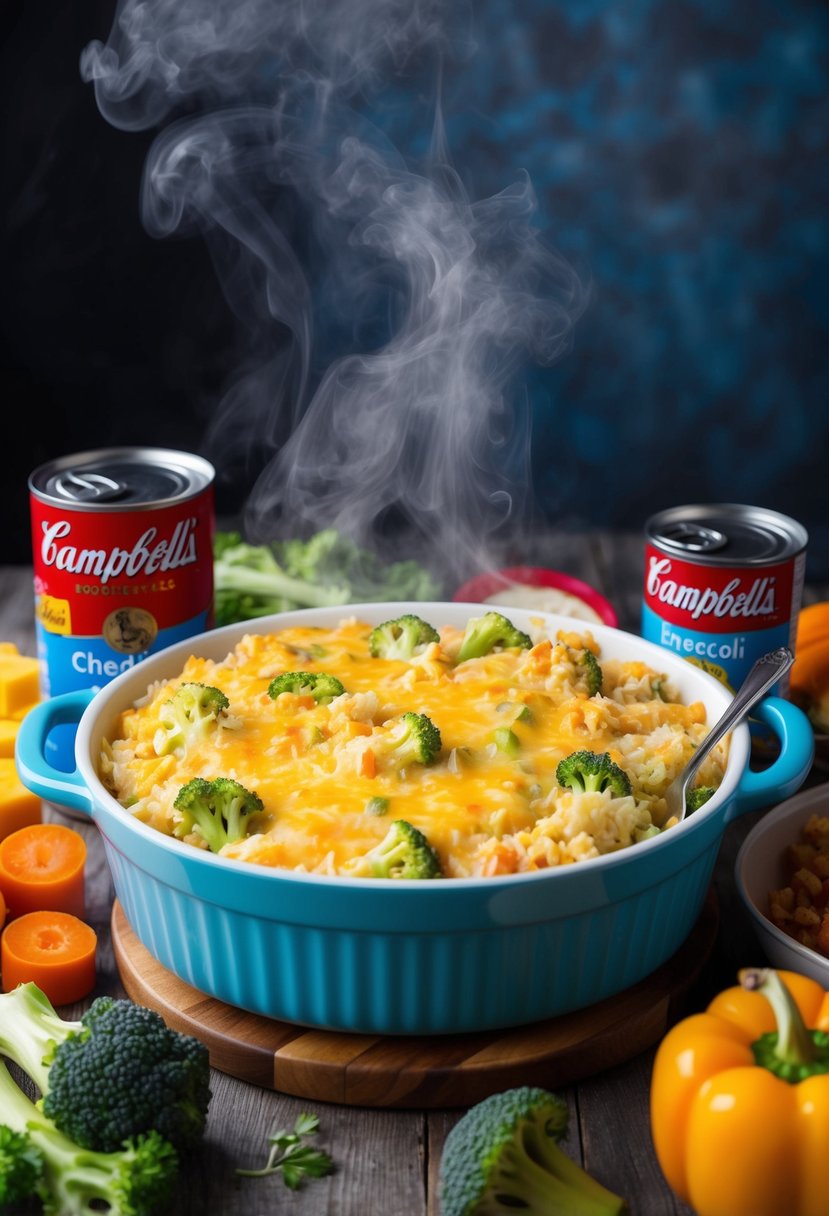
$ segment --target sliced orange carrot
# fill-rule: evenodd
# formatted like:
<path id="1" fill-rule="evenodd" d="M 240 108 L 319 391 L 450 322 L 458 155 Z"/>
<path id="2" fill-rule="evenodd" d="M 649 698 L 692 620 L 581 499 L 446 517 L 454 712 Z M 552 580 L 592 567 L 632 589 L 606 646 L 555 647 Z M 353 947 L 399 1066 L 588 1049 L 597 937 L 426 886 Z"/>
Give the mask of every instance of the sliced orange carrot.
<path id="1" fill-rule="evenodd" d="M 376 774 L 376 759 L 374 751 L 370 748 L 365 748 L 360 757 L 358 770 L 361 775 L 370 778 L 374 778 Z"/>
<path id="2" fill-rule="evenodd" d="M 35 823 L 21 828 L 0 840 L 0 885 L 12 918 L 39 910 L 52 910 L 66 912 L 82 918 L 85 911 L 84 871 L 87 851 L 84 839 L 80 833 L 66 826 L 54 823 Z"/>
<path id="3" fill-rule="evenodd" d="M 56 911 L 39 911 L 25 914 L 10 922 L 0 937 L 0 971 L 4 991 L 10 991 L 20 983 L 33 982 L 42 990 L 55 1006 L 66 1005 L 82 1000 L 95 987 L 97 935 L 93 929 L 79 918 L 67 913 Z"/>
<path id="4" fill-rule="evenodd" d="M 2 891 L 0 889 L 0 932 L 2 932 L 3 925 L 5 924 L 6 914 L 6 907 Z"/>

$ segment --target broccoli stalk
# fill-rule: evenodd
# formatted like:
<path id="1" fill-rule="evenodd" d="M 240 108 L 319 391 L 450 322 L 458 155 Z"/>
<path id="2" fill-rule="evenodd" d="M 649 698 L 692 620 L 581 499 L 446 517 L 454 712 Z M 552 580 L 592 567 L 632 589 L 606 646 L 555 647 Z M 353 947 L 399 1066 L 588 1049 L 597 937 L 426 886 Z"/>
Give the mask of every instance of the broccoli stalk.
<path id="1" fill-rule="evenodd" d="M 441 588 L 430 572 L 413 560 L 385 563 L 373 552 L 363 549 L 334 529 L 325 529 L 305 540 L 295 538 L 258 545 L 245 543 L 239 531 L 218 531 L 214 538 L 214 604 L 216 623 L 220 625 L 295 608 L 373 601 L 424 601 L 440 599 Z"/>
<path id="2" fill-rule="evenodd" d="M 0 1052 L 21 1068 L 41 1092 L 40 1107 L 61 1131 L 82 1147 L 106 1152 L 115 1151 L 127 1140 L 154 1129 L 179 1150 L 196 1145 L 204 1132 L 210 1095 L 208 1050 L 199 1040 L 168 1028 L 158 1013 L 130 1001 L 98 997 L 79 1021 L 61 1019 L 45 994 L 31 981 L 0 995 Z"/>
<path id="3" fill-rule="evenodd" d="M 223 544 L 214 548 L 215 613 L 218 624 L 286 610 L 291 607 L 321 607 L 342 604 L 349 600 L 350 592 L 347 586 L 325 585 L 289 575 L 279 564 L 270 546 L 246 544 L 240 537 L 238 543 Z"/>
<path id="4" fill-rule="evenodd" d="M 433 626 L 414 614 L 405 614 L 397 618 L 384 622 L 373 629 L 369 636 L 369 649 L 373 657 L 407 660 L 425 648 L 429 643 L 440 643 L 440 635 Z"/>
<path id="5" fill-rule="evenodd" d="M 298 695 L 310 695 L 317 704 L 328 704 L 336 697 L 342 695 L 346 690 L 338 678 L 328 673 L 321 672 L 289 671 L 276 676 L 270 683 L 267 691 L 270 698 L 275 700 L 281 693 L 289 692 Z"/>
<path id="6" fill-rule="evenodd" d="M 0 1203 L 16 1202 L 35 1194 L 41 1199 L 45 1216 L 93 1216 L 93 1212 L 107 1211 L 110 1216 L 156 1216 L 172 1199 L 178 1166 L 176 1151 L 156 1130 L 125 1142 L 118 1150 L 104 1153 L 84 1148 L 68 1137 L 30 1100 L 12 1078 L 4 1064 L 0 1063 L 0 1119 L 5 1130 L 0 1141 Z"/>
<path id="7" fill-rule="evenodd" d="M 560 761 L 556 770 L 556 778 L 560 786 L 569 788 L 577 792 L 610 791 L 613 797 L 631 796 L 632 788 L 628 776 L 619 766 L 612 761 L 608 753 L 599 754 L 586 750 L 579 750 L 569 755 Z"/>
<path id="8" fill-rule="evenodd" d="M 567 1156 L 557 1143 L 566 1132 L 568 1117 L 567 1105 L 557 1096 L 539 1088 L 521 1087 L 490 1096 L 467 1111 L 446 1137 L 440 1164 L 441 1214 L 445 1216 L 511 1216 L 517 1211 L 555 1216 L 622 1216 L 630 1210 L 624 1200 L 607 1189 Z"/>
<path id="9" fill-rule="evenodd" d="M 160 726 L 155 733 L 153 743 L 154 750 L 159 757 L 173 752 L 200 738 L 205 737 L 210 730 L 225 717 L 229 706 L 229 701 L 225 694 L 217 688 L 196 681 L 181 684 L 171 699 L 163 704 L 159 713 Z"/>
<path id="10" fill-rule="evenodd" d="M 459 664 L 471 658 L 483 656 L 499 649 L 512 648 L 530 648 L 533 642 L 528 635 L 518 629 L 502 614 L 492 611 L 478 618 L 473 618 L 468 622 L 457 658 Z"/>
<path id="11" fill-rule="evenodd" d="M 385 752 L 399 768 L 404 768 L 412 764 L 430 765 L 436 760 L 442 745 L 440 730 L 427 715 L 409 711 L 403 714 L 391 724 L 387 735 Z"/>
<path id="12" fill-rule="evenodd" d="M 182 813 L 174 832 L 179 838 L 186 836 L 195 830 L 201 835 L 212 852 L 217 853 L 226 845 L 239 840 L 246 835 L 253 819 L 264 810 L 264 805 L 258 795 L 231 778 L 221 777 L 212 780 L 193 778 L 180 789 L 174 801 L 174 807 Z"/>
<path id="13" fill-rule="evenodd" d="M 438 856 L 423 833 L 405 820 L 397 820 L 392 823 L 383 840 L 361 857 L 345 864 L 344 872 L 352 876 L 377 878 L 434 879 L 443 876 Z"/>

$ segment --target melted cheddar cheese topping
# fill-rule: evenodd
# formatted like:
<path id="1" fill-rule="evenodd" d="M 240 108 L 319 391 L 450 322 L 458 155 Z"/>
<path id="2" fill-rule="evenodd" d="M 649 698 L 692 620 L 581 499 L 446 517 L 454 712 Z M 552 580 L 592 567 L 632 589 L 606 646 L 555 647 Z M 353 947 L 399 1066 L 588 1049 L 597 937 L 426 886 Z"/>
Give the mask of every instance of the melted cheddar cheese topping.
<path id="1" fill-rule="evenodd" d="M 457 662 L 463 630 L 446 626 L 410 660 L 371 657 L 368 640 L 373 626 L 348 618 L 334 628 L 292 627 L 272 635 L 248 634 L 222 662 L 191 655 L 178 677 L 151 687 L 143 699 L 121 715 L 115 737 L 105 744 L 99 765 L 102 779 L 118 800 L 142 821 L 195 847 L 207 847 L 197 828 L 182 834 L 182 815 L 173 804 L 181 788 L 192 779 L 230 777 L 258 795 L 263 807 L 242 838 L 223 846 L 220 854 L 240 861 L 341 876 L 384 837 L 392 821 L 406 820 L 426 836 L 447 878 L 526 871 L 575 862 L 627 847 L 664 825 L 664 791 L 707 731 L 702 703 L 683 704 L 666 676 L 642 663 L 605 659 L 588 629 L 546 637 L 540 623 L 529 648 L 509 648 Z M 222 690 L 230 705 L 209 727 L 166 754 L 158 754 L 158 732 L 164 709 L 182 683 L 200 683 Z M 559 760 L 581 749 L 607 754 L 628 776 L 632 792 L 619 797 L 611 791 L 578 792 L 557 785 L 556 770 Z M 426 715 L 440 732 L 440 751 L 431 763 L 398 763 L 394 725 L 407 712 Z M 337 677 L 346 691 L 325 703 L 292 691 L 269 697 L 270 681 L 285 671 L 324 672 Z M 728 752 L 721 744 L 706 762 L 701 780 L 715 788 L 721 780 Z M 584 651 L 590 650 L 601 666 L 602 690 L 590 695 Z"/>

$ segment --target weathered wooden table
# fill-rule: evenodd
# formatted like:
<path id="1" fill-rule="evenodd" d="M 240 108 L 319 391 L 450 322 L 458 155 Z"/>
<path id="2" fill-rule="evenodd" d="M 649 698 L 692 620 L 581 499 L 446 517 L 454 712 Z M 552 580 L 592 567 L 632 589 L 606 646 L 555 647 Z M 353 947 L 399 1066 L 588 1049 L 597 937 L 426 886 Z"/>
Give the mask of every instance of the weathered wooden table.
<path id="1" fill-rule="evenodd" d="M 208 1128 L 203 1148 L 184 1163 L 176 1209 L 180 1216 L 257 1216 L 277 1212 L 308 1216 L 330 1213 L 345 1216 L 438 1216 L 437 1177 L 443 1139 L 464 1108 L 435 1111 L 369 1109 L 307 1101 L 253 1086 L 214 1070 Z M 628 1199 L 633 1216 L 688 1216 L 690 1209 L 678 1202 L 664 1182 L 653 1152 L 649 1129 L 648 1096 L 653 1051 L 647 1051 L 612 1069 L 561 1090 L 570 1105 L 571 1119 L 565 1150 L 607 1186 Z M 581 578 L 600 589 L 615 606 L 622 628 L 638 634 L 643 572 L 642 537 L 600 533 L 582 536 L 564 534 L 507 556 L 512 560 L 552 566 Z M 735 982 L 738 967 L 763 959 L 732 883 L 734 860 L 740 843 L 761 812 L 739 818 L 725 833 L 714 877 L 721 918 L 715 949 L 685 1001 L 685 1011 L 701 1007 L 719 989 Z M 261 1166 L 267 1155 L 266 1139 L 271 1129 L 292 1125 L 299 1112 L 311 1109 L 320 1119 L 318 1142 L 334 1158 L 335 1172 L 292 1193 L 279 1178 L 244 1179 L 234 1176 L 235 1166 Z M 89 853 L 87 876 L 88 918 L 99 934 L 98 993 L 124 994 L 112 951 L 110 928 L 113 889 L 96 827 L 72 821 L 86 837 Z M 0 639 L 14 641 L 24 653 L 34 653 L 31 570 L 25 566 L 0 568 Z M 803 600 L 829 599 L 829 587 L 808 586 Z M 828 778 L 816 770 L 808 781 L 816 784 Z M 79 1016 L 85 1006 L 65 1010 L 66 1016 Z"/>

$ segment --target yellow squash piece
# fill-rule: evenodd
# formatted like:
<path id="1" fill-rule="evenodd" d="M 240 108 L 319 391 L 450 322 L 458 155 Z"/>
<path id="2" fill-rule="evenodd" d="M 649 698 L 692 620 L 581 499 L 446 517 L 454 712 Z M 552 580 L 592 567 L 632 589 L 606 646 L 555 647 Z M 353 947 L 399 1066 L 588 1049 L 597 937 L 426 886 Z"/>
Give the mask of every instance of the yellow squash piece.
<path id="1" fill-rule="evenodd" d="M 39 665 L 36 659 L 5 650 L 0 650 L 0 718 L 13 718 L 22 710 L 26 709 L 36 702 L 39 696 Z"/>
<path id="2" fill-rule="evenodd" d="M 0 840 L 21 828 L 41 822 L 42 816 L 42 805 L 40 799 L 25 788 L 19 779 L 16 769 L 14 759 L 3 757 L 0 761 Z"/>
<path id="3" fill-rule="evenodd" d="M 817 982 L 793 972 L 750 969 L 740 973 L 741 985 L 718 994 L 705 1011 L 675 1024 L 662 1041 L 655 1057 L 651 1088 L 650 1113 L 653 1142 L 661 1168 L 672 1189 L 701 1216 L 829 1216 L 829 1189 L 826 1179 L 829 1134 L 829 996 Z"/>
<path id="4" fill-rule="evenodd" d="M 0 719 L 0 758 L 9 758 L 14 756 L 16 739 L 19 728 L 19 720 Z"/>

